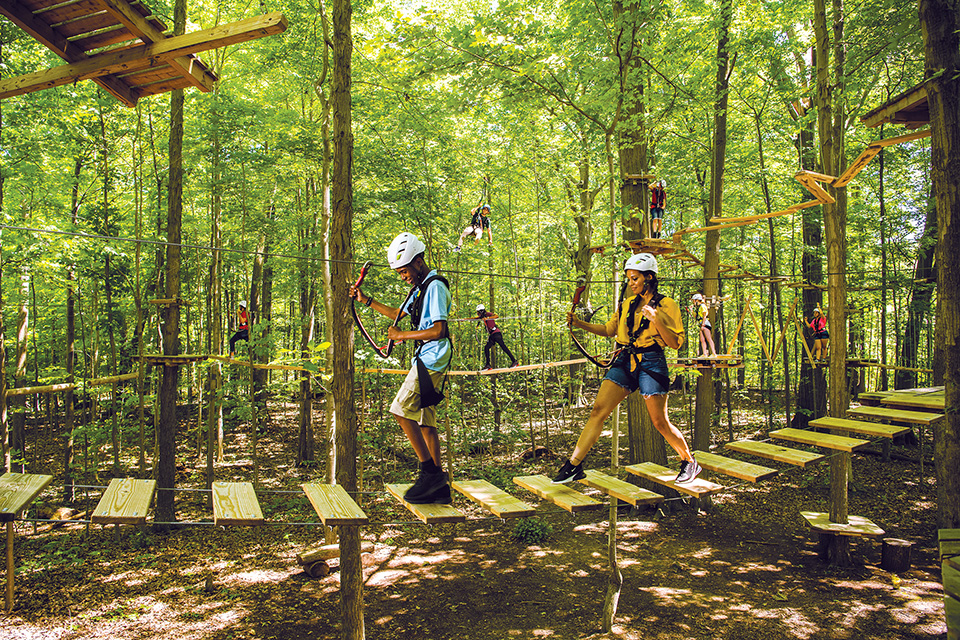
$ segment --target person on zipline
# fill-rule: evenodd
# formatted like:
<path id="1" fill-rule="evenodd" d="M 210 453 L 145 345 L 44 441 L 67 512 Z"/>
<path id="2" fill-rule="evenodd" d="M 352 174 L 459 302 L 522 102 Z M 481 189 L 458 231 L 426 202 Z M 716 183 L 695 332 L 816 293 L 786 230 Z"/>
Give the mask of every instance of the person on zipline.
<path id="1" fill-rule="evenodd" d="M 488 338 L 484 348 L 484 358 L 485 362 L 483 370 L 491 370 L 491 354 L 495 344 L 500 346 L 511 361 L 510 368 L 516 367 L 518 362 L 504 342 L 502 332 L 497 326 L 495 320 L 498 316 L 486 310 L 483 304 L 479 304 L 476 309 L 477 314 L 476 319 L 482 321 L 488 333 Z"/>
<path id="2" fill-rule="evenodd" d="M 230 350 L 230 357 L 235 356 L 236 347 L 236 343 L 241 340 L 249 342 L 249 324 L 248 313 L 246 307 L 246 301 L 241 300 L 238 304 L 237 314 L 238 322 L 238 329 L 229 340 Z"/>
<path id="3" fill-rule="evenodd" d="M 629 257 L 624 266 L 628 286 L 633 295 L 625 299 L 605 325 L 583 322 L 571 310 L 567 315 L 568 326 L 577 327 L 601 336 L 614 337 L 622 348 L 602 382 L 592 409 L 572 454 L 553 479 L 553 483 L 564 483 L 584 478 L 583 461 L 599 437 L 605 420 L 626 397 L 639 389 L 654 426 L 681 458 L 680 470 L 675 482 L 684 483 L 692 481 L 702 470 L 692 455 L 682 434 L 670 421 L 667 414 L 667 395 L 670 383 L 664 347 L 679 349 L 684 339 L 681 311 L 674 300 L 658 292 L 657 259 L 650 253 L 640 253 Z"/>
<path id="4" fill-rule="evenodd" d="M 465 239 L 471 236 L 475 237 L 474 245 L 478 243 L 482 237 L 484 229 L 488 235 L 488 244 L 492 246 L 493 240 L 489 217 L 491 209 L 489 204 L 485 203 L 471 211 L 472 216 L 470 224 L 463 231 L 454 250 L 455 252 L 459 252 Z"/>
<path id="5" fill-rule="evenodd" d="M 651 228 L 651 238 L 656 239 L 661 238 L 662 225 L 662 221 L 664 213 L 665 193 L 665 188 L 663 180 L 659 180 L 654 185 L 649 187 L 651 192 L 650 208 Z"/>
<path id="6" fill-rule="evenodd" d="M 404 282 L 417 288 L 401 309 L 388 306 L 363 293 L 356 285 L 351 286 L 349 296 L 392 320 L 410 314 L 413 329 L 405 331 L 394 325 L 388 329 L 388 338 L 395 341 L 413 340 L 416 345 L 410 369 L 389 409 L 409 440 L 420 462 L 419 476 L 403 497 L 410 504 L 450 504 L 451 498 L 447 475 L 442 469 L 440 441 L 437 428 L 436 404 L 443 398 L 441 387 L 452 360 L 452 352 L 447 323 L 451 304 L 451 297 L 448 281 L 426 265 L 424 255 L 426 246 L 412 233 L 403 232 L 394 239 L 387 250 L 388 263 Z"/>
<path id="7" fill-rule="evenodd" d="M 814 344 L 813 357 L 815 361 L 826 360 L 829 341 L 829 334 L 827 328 L 827 319 L 819 305 L 815 308 L 813 320 L 809 320 L 804 316 L 804 323 L 814 332 L 813 335 Z"/>
<path id="8" fill-rule="evenodd" d="M 699 338 L 700 352 L 697 356 L 703 358 L 717 356 L 712 335 L 712 326 L 708 318 L 708 308 L 705 303 L 704 296 L 698 292 L 691 297 L 691 310 L 699 326 Z"/>

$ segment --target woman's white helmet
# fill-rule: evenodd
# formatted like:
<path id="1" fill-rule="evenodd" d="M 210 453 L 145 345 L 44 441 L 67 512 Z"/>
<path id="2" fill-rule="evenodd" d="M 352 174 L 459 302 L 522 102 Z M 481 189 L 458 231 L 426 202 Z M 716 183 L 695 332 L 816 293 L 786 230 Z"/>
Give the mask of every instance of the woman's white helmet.
<path id="1" fill-rule="evenodd" d="M 703 295 L 700 293 L 694 293 L 691 299 L 694 301 L 703 301 L 704 299 Z"/>
<path id="2" fill-rule="evenodd" d="M 630 270 L 634 270 L 642 272 L 646 271 L 653 272 L 655 275 L 658 271 L 658 265 L 655 256 L 646 252 L 633 255 L 627 259 L 624 265 L 624 271 Z"/>
<path id="3" fill-rule="evenodd" d="M 246 308 L 247 306 L 247 302 L 244 300 L 240 300 L 238 304 L 239 307 Z"/>
<path id="4" fill-rule="evenodd" d="M 476 312 L 479 313 L 485 311 L 485 306 L 482 304 L 478 304 L 476 308 Z"/>
<path id="5" fill-rule="evenodd" d="M 391 243 L 387 251 L 389 266 L 393 269 L 401 268 L 408 265 L 419 255 L 425 252 L 427 246 L 411 233 L 407 232 L 403 232 L 396 237 Z"/>

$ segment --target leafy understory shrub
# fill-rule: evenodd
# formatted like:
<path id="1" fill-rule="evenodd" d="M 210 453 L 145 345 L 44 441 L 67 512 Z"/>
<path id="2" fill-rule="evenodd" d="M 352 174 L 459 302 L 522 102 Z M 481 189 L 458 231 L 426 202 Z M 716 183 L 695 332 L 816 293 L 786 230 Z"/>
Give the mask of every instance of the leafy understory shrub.
<path id="1" fill-rule="evenodd" d="M 536 518 L 520 519 L 514 527 L 512 535 L 515 539 L 528 545 L 540 543 L 548 538 L 553 533 L 553 527 L 549 522 Z"/>

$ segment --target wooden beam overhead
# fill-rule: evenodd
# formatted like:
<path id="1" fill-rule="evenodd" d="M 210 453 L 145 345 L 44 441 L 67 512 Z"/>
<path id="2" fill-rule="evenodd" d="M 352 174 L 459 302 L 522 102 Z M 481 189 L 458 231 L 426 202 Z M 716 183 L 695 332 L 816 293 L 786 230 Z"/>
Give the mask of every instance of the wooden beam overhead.
<path id="1" fill-rule="evenodd" d="M 133 72 L 161 64 L 166 64 L 190 54 L 248 41 L 283 32 L 287 26 L 287 21 L 283 14 L 276 12 L 179 36 L 165 38 L 155 43 L 127 48 L 91 56 L 84 56 L 83 60 L 50 69 L 0 81 L 0 99 L 73 83 L 86 79 L 100 80 L 109 78 L 123 85 L 113 74 Z M 130 96 L 130 101 L 122 100 L 131 107 L 141 95 L 135 88 Z M 173 74 L 171 80 L 175 80 L 179 75 Z M 196 79 L 191 73 L 191 82 Z M 147 90 L 143 94 L 156 92 Z M 3 0 L 5 7 L 8 0 Z"/>
<path id="2" fill-rule="evenodd" d="M 0 4 L 0 12 L 15 24 L 43 44 L 69 62 L 74 63 L 88 58 L 85 52 L 60 35 L 44 22 L 35 18 L 32 11 L 26 7 L 18 0 L 3 0 Z M 99 77 L 94 80 L 98 85 L 129 107 L 135 106 L 136 100 L 130 88 L 117 78 Z"/>

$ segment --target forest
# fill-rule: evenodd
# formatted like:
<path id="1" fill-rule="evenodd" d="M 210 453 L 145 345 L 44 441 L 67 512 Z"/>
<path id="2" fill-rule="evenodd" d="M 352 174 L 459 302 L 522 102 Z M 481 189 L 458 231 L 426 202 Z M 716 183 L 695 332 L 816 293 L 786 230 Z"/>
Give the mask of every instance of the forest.
<path id="1" fill-rule="evenodd" d="M 960 596 L 941 574 L 937 533 L 960 529 L 960 430 L 956 418 L 959 267 L 955 263 L 960 117 L 960 16 L 951 2 L 891 0 L 788 2 L 386 2 L 233 2 L 229 0 L 2 0 L 0 23 L 0 436 L 3 458 L 0 505 L 16 493 L 15 474 L 47 478 L 6 522 L 6 617 L 12 637 L 361 637 L 756 638 L 930 638 L 959 633 Z M 786 430 L 837 431 L 827 421 L 916 396 L 936 401 L 936 416 L 872 417 L 898 426 L 808 467 L 768 458 L 772 480 L 704 474 L 706 490 L 690 493 L 630 475 L 629 465 L 678 466 L 635 392 L 611 418 L 587 466 L 620 475 L 662 499 L 645 505 L 591 484 L 582 514 L 523 484 L 520 477 L 551 476 L 573 447 L 605 374 L 592 363 L 611 341 L 567 328 L 567 312 L 603 323 L 621 306 L 624 261 L 639 250 L 657 255 L 659 287 L 682 308 L 686 340 L 670 357 L 669 415 L 695 451 L 757 462 L 728 446 Z M 347 296 L 366 264 L 363 292 L 398 307 L 410 288 L 390 267 L 386 247 L 403 230 L 424 241 L 424 261 L 450 282 L 453 361 L 436 417 L 451 480 L 480 480 L 538 507 L 523 517 L 500 517 L 467 491 L 455 501 L 467 524 L 425 520 L 390 488 L 408 480 L 418 460 L 389 409 L 415 349 L 406 341 L 381 359 L 391 321 Z M 150 514 L 98 526 L 96 499 L 119 479 L 153 480 Z M 811 529 L 799 514 L 813 511 L 844 527 L 863 517 L 913 547 L 912 564 L 891 573 L 878 535 Z M 306 486 L 343 486 L 369 520 L 331 526 Z M 260 520 L 217 512 L 217 483 L 248 486 Z M 719 359 L 699 362 L 695 294 L 704 294 Z M 488 362 L 478 304 L 492 311 L 518 366 L 498 350 Z M 489 205 L 490 230 L 465 240 L 460 234 L 481 205 Z M 818 358 L 811 319 L 821 309 L 830 345 Z M 652 188 L 665 188 L 662 229 L 650 218 Z M 162 58 L 156 44 L 179 37 L 194 47 Z M 123 72 L 124 56 L 152 57 L 147 70 Z M 113 55 L 117 66 L 81 75 L 82 65 Z M 302 557 L 320 544 L 337 549 L 314 566 Z M 724 591 L 740 570 L 742 607 Z M 811 456 L 824 446 L 797 439 Z"/>

